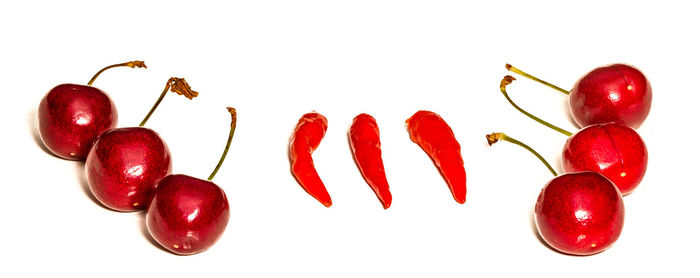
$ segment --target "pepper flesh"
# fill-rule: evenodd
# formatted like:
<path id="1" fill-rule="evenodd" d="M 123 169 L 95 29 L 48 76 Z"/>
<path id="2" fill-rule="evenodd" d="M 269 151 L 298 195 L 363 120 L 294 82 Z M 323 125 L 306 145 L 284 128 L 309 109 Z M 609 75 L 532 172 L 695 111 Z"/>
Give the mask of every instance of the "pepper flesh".
<path id="1" fill-rule="evenodd" d="M 327 129 L 327 119 L 322 115 L 318 113 L 312 112 L 303 115 L 297 125 L 290 141 L 289 151 L 291 170 L 296 179 L 305 191 L 328 208 L 332 205 L 332 201 L 325 187 L 316 170 L 311 156 L 313 152 L 319 145 Z"/>
<path id="2" fill-rule="evenodd" d="M 466 200 L 466 174 L 463 160 L 461 154 L 461 147 L 456 139 L 452 130 L 442 118 L 437 113 L 422 110 L 417 112 L 406 121 L 411 140 L 420 146 L 431 158 L 440 172 L 451 190 L 453 197 L 458 203 L 464 204 Z"/>
<path id="3" fill-rule="evenodd" d="M 381 145 L 379 137 L 379 130 L 376 121 L 372 116 L 363 113 L 355 117 L 348 133 L 353 157 L 364 179 L 373 190 L 385 209 L 390 207 L 392 199 L 381 156 Z"/>

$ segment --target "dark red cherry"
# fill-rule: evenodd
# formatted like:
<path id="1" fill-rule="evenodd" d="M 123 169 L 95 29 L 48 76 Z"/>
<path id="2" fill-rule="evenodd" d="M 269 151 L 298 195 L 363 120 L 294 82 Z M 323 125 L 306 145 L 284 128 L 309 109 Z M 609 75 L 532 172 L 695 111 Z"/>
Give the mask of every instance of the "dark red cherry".
<path id="1" fill-rule="evenodd" d="M 132 61 L 125 63 L 112 65 L 104 68 L 94 75 L 87 85 L 69 84 L 61 84 L 50 90 L 41 100 L 37 112 L 39 134 L 45 146 L 53 153 L 61 158 L 73 160 L 84 160 L 94 141 L 101 133 L 109 129 L 116 127 L 118 118 L 116 108 L 109 96 L 101 90 L 91 86 L 97 77 L 104 71 L 110 68 L 124 66 L 133 68 L 138 67 L 146 67 L 143 61 Z"/>
<path id="2" fill-rule="evenodd" d="M 624 222 L 624 206 L 621 194 L 612 182 L 598 173 L 590 172 L 567 173 L 556 177 L 547 183 L 540 193 L 535 208 L 535 223 L 540 235 L 553 248 L 564 253 L 576 255 L 589 255 L 601 252 L 609 248 L 618 238 L 621 234 Z"/>
<path id="3" fill-rule="evenodd" d="M 643 178 L 647 167 L 648 159 L 647 149 L 642 139 L 635 130 L 623 125 L 615 123 L 607 123 L 609 124 L 591 125 L 581 130 L 568 138 L 564 146 L 562 157 L 563 168 L 565 172 L 591 171 L 600 173 L 612 181 L 618 188 L 623 195 L 629 194 L 639 185 Z"/>
<path id="4" fill-rule="evenodd" d="M 573 117 L 579 126 L 583 127 L 595 124 L 601 124 L 611 122 L 615 122 L 635 129 L 640 127 L 649 114 L 652 100 L 652 91 L 650 83 L 640 71 L 632 66 L 621 64 L 615 64 L 597 68 L 582 77 L 575 85 L 570 93 L 570 106 Z"/>
<path id="5" fill-rule="evenodd" d="M 135 211 L 145 209 L 158 181 L 171 173 L 172 167 L 171 156 L 168 148 L 165 143 L 157 133 L 150 129 L 139 127 L 111 129 L 101 135 L 93 146 L 87 157 L 86 164 L 86 174 L 89 188 L 98 201 L 108 208 L 119 211 Z"/>
<path id="6" fill-rule="evenodd" d="M 90 86 L 71 84 L 62 84 L 51 89 L 41 101 L 38 110 L 38 121 L 39 133 L 44 144 L 53 153 L 61 158 L 73 160 L 84 160 L 94 141 L 101 133 L 116 126 L 118 117 L 116 108 L 109 96 L 100 89 Z"/>
<path id="7" fill-rule="evenodd" d="M 98 201 L 108 208 L 119 211 L 135 211 L 145 209 L 159 180 L 171 173 L 172 167 L 171 157 L 168 147 L 158 134 L 151 129 L 140 127 L 131 127 L 114 129 L 104 132 L 95 142 L 87 156 L 86 165 L 86 174 L 89 188 Z M 190 99 L 195 97 L 199 94 L 192 90 L 183 78 L 170 78 L 159 98 L 139 126 L 144 125 L 158 106 L 169 89 L 176 93 L 184 95 Z"/>
<path id="8" fill-rule="evenodd" d="M 224 191 L 212 182 L 199 179 L 184 175 L 169 175 L 160 181 L 158 185 L 148 208 L 146 224 L 150 234 L 160 245 L 172 252 L 181 255 L 189 255 L 201 252 L 213 245 L 223 233 L 229 220 L 229 205 Z"/>
<path id="9" fill-rule="evenodd" d="M 227 225 L 229 218 L 229 206 L 226 195 L 222 189 L 211 181 L 221 167 L 229 149 L 235 130 L 237 117 L 235 108 L 227 107 L 231 117 L 231 125 L 228 140 L 223 153 L 217 165 L 206 181 L 184 175 L 170 175 L 164 178 L 158 183 L 153 197 L 148 207 L 146 217 L 146 225 L 150 234 L 161 246 L 178 255 L 189 255 L 199 253 L 211 247 L 222 235 Z"/>

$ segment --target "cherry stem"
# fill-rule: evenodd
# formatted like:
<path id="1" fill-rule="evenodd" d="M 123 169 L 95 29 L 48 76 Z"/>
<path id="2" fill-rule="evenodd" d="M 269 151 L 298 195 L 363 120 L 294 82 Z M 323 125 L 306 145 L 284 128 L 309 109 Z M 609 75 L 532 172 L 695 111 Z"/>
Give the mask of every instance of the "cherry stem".
<path id="1" fill-rule="evenodd" d="M 512 83 L 512 81 L 517 80 L 513 77 L 507 74 L 502 80 L 500 85 L 500 89 L 502 93 L 509 103 L 519 111 L 525 115 L 541 124 L 546 126 L 558 132 L 567 136 L 567 137 L 572 135 L 572 133 L 565 130 L 549 123 L 549 122 L 543 120 L 529 113 L 521 108 L 512 101 L 508 94 L 506 90 L 506 86 Z"/>
<path id="2" fill-rule="evenodd" d="M 225 159 L 229 150 L 236 127 L 237 117 L 236 109 L 235 108 L 227 107 L 227 109 L 231 115 L 231 127 L 226 145 L 223 153 L 218 163 L 213 171 L 208 178 L 209 181 L 211 181 L 219 170 Z"/>
<path id="3" fill-rule="evenodd" d="M 530 79 L 540 83 L 556 90 L 566 95 L 570 95 L 570 92 L 557 86 L 545 81 L 540 79 L 525 72 L 524 72 L 517 68 L 509 64 L 506 64 L 506 69 L 513 72 Z"/>
<path id="4" fill-rule="evenodd" d="M 155 110 L 159 105 L 170 88 L 170 91 L 178 94 L 179 95 L 183 95 L 189 99 L 193 99 L 193 98 L 198 96 L 199 92 L 193 91 L 184 78 L 171 77 L 166 83 L 165 88 L 156 102 L 148 113 L 139 125 L 139 126 L 143 127 Z"/>
<path id="5" fill-rule="evenodd" d="M 128 62 L 122 63 L 108 66 L 102 69 L 95 74 L 87 84 L 89 86 L 91 86 L 99 75 L 106 70 L 111 68 L 118 67 L 126 66 L 127 67 L 134 68 L 138 67 L 139 68 L 147 68 L 147 67 L 143 61 L 132 61 Z"/>
<path id="6" fill-rule="evenodd" d="M 555 177 L 558 176 L 557 172 L 553 169 L 549 163 L 538 153 L 533 149 L 527 145 L 515 139 L 510 137 L 503 133 L 493 133 L 486 136 L 487 140 L 490 146 L 495 143 L 501 140 L 509 142 L 520 146 L 526 149 L 536 156 L 548 169 Z"/>

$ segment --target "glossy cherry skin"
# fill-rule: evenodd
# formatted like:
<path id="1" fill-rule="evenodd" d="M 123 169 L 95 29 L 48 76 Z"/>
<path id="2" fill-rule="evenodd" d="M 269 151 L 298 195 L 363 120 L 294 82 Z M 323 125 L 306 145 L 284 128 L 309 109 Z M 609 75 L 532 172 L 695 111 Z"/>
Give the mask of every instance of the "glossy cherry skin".
<path id="1" fill-rule="evenodd" d="M 95 142 L 87 157 L 86 164 L 86 174 L 89 187 L 92 193 L 104 206 L 117 211 L 135 211 L 145 209 L 158 182 L 173 171 L 170 152 L 166 144 L 156 132 L 150 129 L 139 127 L 113 129 L 105 132 Z"/>
<path id="2" fill-rule="evenodd" d="M 222 235 L 227 225 L 230 213 L 228 200 L 223 190 L 214 183 L 184 175 L 169 175 L 160 181 L 153 197 L 147 210 L 146 223 L 150 235 L 161 245 L 168 250 L 179 255 L 189 255 L 201 252 L 212 246 Z"/>
<path id="3" fill-rule="evenodd" d="M 588 126 L 570 137 L 565 143 L 562 156 L 562 164 L 565 172 L 593 171 L 601 174 L 609 179 L 616 185 L 623 195 L 631 193 L 641 182 L 645 174 L 648 161 L 648 154 L 647 149 L 642 139 L 635 130 L 626 126 L 614 123 Z"/>
<path id="4" fill-rule="evenodd" d="M 611 122 L 616 122 L 635 129 L 642 125 L 650 111 L 652 99 L 652 91 L 650 83 L 638 69 L 624 64 L 614 64 L 608 66 L 597 68 L 585 75 L 578 81 L 570 92 L 570 107 L 573 117 L 579 126 L 583 127 L 595 124 L 601 124 Z"/>
<path id="5" fill-rule="evenodd" d="M 96 138 L 105 131 L 116 127 L 118 117 L 116 108 L 107 94 L 95 87 L 73 84 L 61 84 L 50 90 L 40 101 L 37 117 L 40 137 L 47 148 L 53 153 L 61 158 L 73 160 L 84 160 Z"/>
<path id="6" fill-rule="evenodd" d="M 535 208 L 535 223 L 541 237 L 553 248 L 564 253 L 576 255 L 589 255 L 601 252 L 607 249 L 617 240 L 621 233 L 624 221 L 624 206 L 622 197 L 620 193 L 610 180 L 597 173 L 591 172 L 580 172 L 561 175 L 546 183 L 539 196 Z"/>

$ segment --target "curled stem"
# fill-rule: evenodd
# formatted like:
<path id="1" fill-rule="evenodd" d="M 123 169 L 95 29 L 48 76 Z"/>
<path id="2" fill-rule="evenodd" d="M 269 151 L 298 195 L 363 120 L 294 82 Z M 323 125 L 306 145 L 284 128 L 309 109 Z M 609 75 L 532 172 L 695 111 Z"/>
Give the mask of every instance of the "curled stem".
<path id="1" fill-rule="evenodd" d="M 225 147 L 224 151 L 218 163 L 213 171 L 207 179 L 211 181 L 218 171 L 223 163 L 227 155 L 236 128 L 237 118 L 236 108 L 227 107 L 227 109 L 231 115 L 231 123 L 230 127 L 231 127 L 229 134 L 228 140 Z"/>
<path id="2" fill-rule="evenodd" d="M 183 95 L 189 99 L 193 99 L 193 98 L 198 96 L 199 92 L 193 91 L 184 78 L 171 77 L 166 83 L 165 88 L 156 102 L 148 113 L 139 125 L 140 126 L 144 126 L 145 124 L 158 106 L 168 91 L 169 90 L 179 95 Z"/>
<path id="3" fill-rule="evenodd" d="M 515 139 L 510 137 L 503 133 L 493 133 L 491 134 L 485 135 L 490 146 L 491 145 L 501 140 L 509 142 L 517 145 L 522 147 L 526 149 L 536 156 L 548 169 L 555 177 L 558 176 L 557 172 L 553 169 L 549 163 L 538 153 L 533 149 L 527 145 Z"/>
<path id="4" fill-rule="evenodd" d="M 556 90 L 566 95 L 570 95 L 570 92 L 557 86 L 524 72 L 517 68 L 509 64 L 506 64 L 505 66 L 507 70 L 511 71 L 522 76 L 523 76 L 540 83 Z"/>
<path id="5" fill-rule="evenodd" d="M 512 83 L 512 81 L 516 80 L 515 78 L 507 74 L 502 80 L 500 84 L 500 89 L 502 93 L 507 100 L 512 106 L 525 115 L 541 124 L 546 126 L 558 132 L 567 136 L 571 136 L 573 134 L 565 130 L 549 123 L 529 113 L 521 108 L 512 101 L 508 94 L 506 90 L 506 86 Z"/>
<path id="6" fill-rule="evenodd" d="M 120 67 L 124 66 L 132 68 L 147 68 L 147 67 L 143 61 L 132 61 L 128 62 L 111 65 L 104 68 L 97 72 L 90 80 L 87 84 L 88 86 L 92 85 L 98 76 L 103 72 L 108 69 L 116 67 Z"/>

